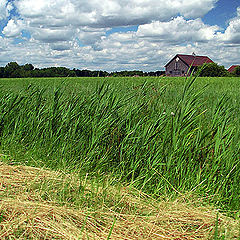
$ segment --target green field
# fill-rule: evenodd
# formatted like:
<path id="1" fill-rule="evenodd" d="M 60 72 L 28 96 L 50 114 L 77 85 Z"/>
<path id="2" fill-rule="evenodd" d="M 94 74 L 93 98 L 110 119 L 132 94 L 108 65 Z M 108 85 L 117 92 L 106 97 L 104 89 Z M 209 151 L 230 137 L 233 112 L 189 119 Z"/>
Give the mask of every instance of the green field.
<path id="1" fill-rule="evenodd" d="M 4 154 L 13 156 L 19 163 L 39 167 L 45 167 L 66 171 L 80 171 L 84 175 L 101 178 L 113 175 L 117 182 L 126 182 L 156 198 L 161 196 L 172 197 L 187 194 L 203 197 L 206 202 L 214 205 L 233 214 L 239 210 L 240 181 L 240 133 L 238 129 L 240 122 L 240 78 L 200 78 L 196 79 L 172 78 L 156 78 L 92 78 L 0 79 L 1 98 L 0 103 L 0 132 L 1 150 Z"/>

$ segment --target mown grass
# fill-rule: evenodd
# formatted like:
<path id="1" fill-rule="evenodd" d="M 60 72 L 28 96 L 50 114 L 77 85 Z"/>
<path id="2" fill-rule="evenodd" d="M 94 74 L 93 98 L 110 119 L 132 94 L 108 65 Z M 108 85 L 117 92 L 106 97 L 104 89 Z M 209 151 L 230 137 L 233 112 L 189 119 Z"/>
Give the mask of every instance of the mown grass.
<path id="1" fill-rule="evenodd" d="M 26 80 L 1 80 L 2 88 L 0 104 L 0 139 L 2 152 L 8 151 L 24 164 L 35 166 L 41 166 L 68 171 L 81 170 L 82 174 L 86 174 L 100 178 L 105 175 L 115 176 L 116 181 L 131 183 L 134 187 L 155 197 L 194 194 L 205 198 L 209 202 L 225 210 L 238 211 L 240 190 L 239 183 L 240 170 L 239 166 L 240 146 L 240 139 L 237 127 L 240 121 L 238 91 L 240 87 L 237 78 L 215 79 L 172 79 L 164 78 L 138 79 L 128 78 L 103 80 L 89 79 L 84 83 L 75 79 L 65 80 L 60 79 Z M 205 87 L 208 82 L 210 86 Z"/>
<path id="2" fill-rule="evenodd" d="M 74 173 L 70 174 L 19 165 L 13 166 L 0 162 L 0 235 L 0 239 L 124 239 L 216 239 L 239 239 L 239 223 L 235 220 L 225 216 L 209 206 L 202 206 L 203 199 L 184 196 L 178 197 L 175 201 L 161 198 L 157 200 L 129 185 L 113 184 L 114 179 L 107 177 L 103 181 Z M 10 156 L 1 155 L 0 159 L 4 161 Z"/>

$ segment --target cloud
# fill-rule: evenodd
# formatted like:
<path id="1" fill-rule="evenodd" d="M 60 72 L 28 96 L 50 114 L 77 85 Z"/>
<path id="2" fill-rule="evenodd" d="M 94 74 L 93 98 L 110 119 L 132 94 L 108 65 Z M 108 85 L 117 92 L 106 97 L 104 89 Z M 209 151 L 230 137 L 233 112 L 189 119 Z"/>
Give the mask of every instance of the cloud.
<path id="1" fill-rule="evenodd" d="M 147 38 L 153 41 L 167 41 L 175 44 L 178 42 L 187 42 L 204 41 L 208 41 L 214 38 L 219 28 L 218 26 L 209 26 L 204 24 L 201 19 L 190 20 L 186 20 L 182 17 L 177 17 L 172 20 L 168 22 L 162 22 L 156 21 L 149 24 L 140 25 L 138 29 L 137 34 L 140 38 Z"/>
<path id="2" fill-rule="evenodd" d="M 172 16 L 181 15 L 195 18 L 203 15 L 213 8 L 217 0 L 130 0 L 104 0 L 100 1 L 96 0 L 38 0 L 37 4 L 31 0 L 15 0 L 14 5 L 20 17 L 26 24 L 25 28 L 30 33 L 32 38 L 41 42 L 47 43 L 64 42 L 79 40 L 79 45 L 91 45 L 97 51 L 101 50 L 100 43 L 102 38 L 106 35 L 106 31 L 114 27 L 137 25 L 145 25 L 145 27 L 153 27 L 157 25 L 157 22 L 170 20 Z M 5 36 L 10 37 L 14 37 L 19 34 L 20 26 L 15 22 L 9 21 L 9 24 L 5 27 L 4 32 Z M 209 33 L 215 30 L 208 27 Z M 152 22 L 156 24 L 153 26 Z"/>
<path id="3" fill-rule="evenodd" d="M 7 0 L 1 0 L 0 3 L 0 21 L 8 17 L 10 13 L 10 12 L 13 8 L 12 4 L 10 2 L 9 4 Z"/>
<path id="4" fill-rule="evenodd" d="M 26 24 L 26 30 L 30 32 L 31 36 L 38 41 L 48 43 L 72 41 L 78 38 L 81 44 L 86 45 L 90 45 L 96 50 L 100 50 L 98 43 L 106 33 L 107 29 L 114 27 L 149 24 L 158 21 L 166 21 L 179 14 L 190 17 L 198 17 L 203 15 L 213 8 L 217 0 L 143 0 L 104 0 L 100 1 L 96 0 L 38 0 L 37 4 L 31 0 L 15 0 L 14 5 L 20 17 Z M 6 36 L 11 37 L 16 36 L 18 27 L 15 22 L 9 22 L 4 31 Z"/>
<path id="5" fill-rule="evenodd" d="M 22 20 L 18 20 L 10 19 L 7 24 L 4 28 L 2 32 L 5 36 L 5 37 L 14 38 L 12 37 L 17 37 L 21 35 L 21 32 L 24 28 L 24 24 Z"/>
<path id="6" fill-rule="evenodd" d="M 218 0 L 202 0 L 198 1 L 192 0 L 189 0 L 185 1 L 172 1 L 176 8 L 179 9 L 180 9 L 180 14 L 187 18 L 196 18 L 204 16 L 204 15 L 212 9 L 213 9 Z M 182 3 L 185 2 L 185 4 Z"/>
<path id="7" fill-rule="evenodd" d="M 82 26 L 87 26 L 104 28 L 108 27 L 125 26 L 148 23 L 152 21 L 164 21 L 168 20 L 173 16 L 180 14 L 184 16 L 192 18 L 201 17 L 213 8 L 217 0 L 136 0 L 104 0 L 100 1 L 96 0 L 84 0 L 80 1 L 74 0 L 38 0 L 37 4 L 31 0 L 17 0 L 15 3 L 19 13 L 22 17 L 29 20 L 32 25 L 42 24 L 46 26 L 65 26 L 69 25 Z"/>
<path id="8" fill-rule="evenodd" d="M 107 29 L 103 28 L 96 28 L 82 27 L 77 29 L 77 36 L 79 40 L 80 40 L 82 44 L 87 45 L 93 45 L 98 41 L 100 41 L 103 36 L 105 36 Z"/>
<path id="9" fill-rule="evenodd" d="M 73 38 L 74 32 L 72 29 L 69 29 L 65 27 L 65 28 L 56 29 L 42 28 L 38 28 L 33 30 L 32 33 L 32 37 L 37 40 L 42 41 L 40 42 L 51 43 L 60 42 L 69 41 Z M 30 27 L 29 30 L 31 29 Z"/>
<path id="10" fill-rule="evenodd" d="M 51 45 L 50 45 L 52 50 L 60 51 L 64 51 L 72 49 L 71 48 L 71 44 L 69 43 L 55 43 Z"/>
<path id="11" fill-rule="evenodd" d="M 229 25 L 225 32 L 220 32 L 219 26 L 211 26 L 204 24 L 200 17 L 213 8 L 217 0 L 101 0 L 38 0 L 37 3 L 31 0 L 16 0 L 12 2 L 18 15 L 10 19 L 3 30 L 4 37 L 0 37 L 0 44 L 1 48 L 0 63 L 12 61 L 17 61 L 20 65 L 30 61 L 35 67 L 62 66 L 77 68 L 100 69 L 110 71 L 137 69 L 147 71 L 161 70 L 166 63 L 177 53 L 189 54 L 193 53 L 207 55 L 218 63 L 227 66 L 239 59 L 239 29 L 240 7 L 237 17 L 229 21 Z M 138 25 L 137 31 L 120 32 L 108 31 L 113 27 Z M 0 5 L 0 18 L 6 18 L 10 10 L 6 11 L 7 1 L 2 0 Z M 23 37 L 22 30 L 32 35 L 21 42 L 13 44 L 13 39 L 17 37 Z"/>
<path id="12" fill-rule="evenodd" d="M 237 10 L 237 17 L 234 18 L 230 20 L 227 28 L 223 34 L 219 34 L 219 39 L 227 43 L 234 44 L 240 44 L 240 7 L 238 7 Z"/>
<path id="13" fill-rule="evenodd" d="M 227 67 L 239 59 L 239 47 L 226 48 L 225 44 L 220 42 L 216 43 L 216 39 L 206 42 L 186 43 L 180 42 L 176 44 L 171 44 L 167 41 L 154 42 L 147 38 L 139 38 L 135 32 L 128 32 L 126 33 L 116 33 L 103 37 L 98 43 L 98 52 L 92 46 L 79 46 L 78 41 L 66 42 L 47 43 L 32 39 L 16 45 L 11 43 L 10 39 L 0 38 L 0 43 L 3 47 L 5 51 L 1 52 L 0 58 L 0 62 L 5 61 L 5 64 L 10 61 L 16 61 L 20 64 L 24 64 L 30 62 L 36 67 L 59 66 L 65 66 L 71 68 L 78 68 L 83 69 L 115 71 L 120 70 L 131 70 L 135 69 L 147 71 L 163 70 L 165 65 L 176 53 L 189 54 L 195 52 L 196 54 L 207 55 L 214 61 Z"/>

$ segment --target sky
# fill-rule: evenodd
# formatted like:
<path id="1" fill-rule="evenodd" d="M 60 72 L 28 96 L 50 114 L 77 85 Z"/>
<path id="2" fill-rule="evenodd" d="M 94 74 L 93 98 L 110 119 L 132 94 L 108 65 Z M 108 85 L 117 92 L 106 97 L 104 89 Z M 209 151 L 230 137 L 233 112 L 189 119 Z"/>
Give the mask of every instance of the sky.
<path id="1" fill-rule="evenodd" d="M 177 54 L 188 54 L 207 55 L 215 62 L 227 68 L 234 64 L 240 64 L 240 0 L 36 0 L 0 0 L 0 66 L 4 66 L 9 62 L 14 61 L 21 65 L 31 63 L 36 67 L 62 66 L 70 68 L 113 71 L 132 70 L 152 71 L 163 70 L 166 63 Z"/>

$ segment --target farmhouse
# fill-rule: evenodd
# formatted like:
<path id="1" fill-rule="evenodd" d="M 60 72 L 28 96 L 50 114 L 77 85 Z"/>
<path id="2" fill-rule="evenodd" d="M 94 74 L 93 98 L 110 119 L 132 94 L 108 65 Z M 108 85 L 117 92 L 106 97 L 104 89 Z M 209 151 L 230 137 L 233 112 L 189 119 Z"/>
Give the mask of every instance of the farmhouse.
<path id="1" fill-rule="evenodd" d="M 240 65 L 232 65 L 228 70 L 228 72 L 233 73 L 236 67 L 240 67 Z"/>
<path id="2" fill-rule="evenodd" d="M 165 65 L 166 73 L 167 76 L 186 76 L 188 72 L 189 74 L 192 72 L 197 68 L 195 67 L 203 65 L 205 63 L 211 63 L 213 62 L 209 57 L 205 56 L 197 56 L 193 53 L 192 55 L 186 55 L 178 54 L 171 60 Z"/>

